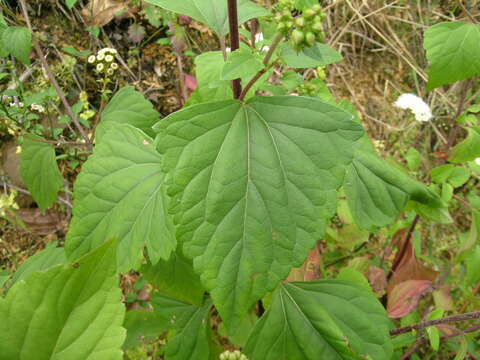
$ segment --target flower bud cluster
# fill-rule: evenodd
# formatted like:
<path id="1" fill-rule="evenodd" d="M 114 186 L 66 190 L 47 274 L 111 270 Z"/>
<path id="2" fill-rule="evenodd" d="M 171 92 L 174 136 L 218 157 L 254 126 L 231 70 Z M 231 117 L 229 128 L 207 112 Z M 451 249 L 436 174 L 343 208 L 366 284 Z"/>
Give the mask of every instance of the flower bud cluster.
<path id="1" fill-rule="evenodd" d="M 218 358 L 221 360 L 248 360 L 248 357 L 240 352 L 239 350 L 232 351 L 228 351 L 228 350 L 219 355 L 221 356 Z"/>
<path id="2" fill-rule="evenodd" d="M 317 95 L 319 90 L 318 86 L 315 84 L 310 82 L 306 82 L 303 84 L 299 85 L 298 90 L 299 95 L 305 96 L 309 96 L 313 97 Z"/>
<path id="3" fill-rule="evenodd" d="M 313 46 L 317 41 L 320 42 L 324 41 L 325 37 L 322 24 L 325 14 L 319 4 L 315 4 L 314 6 L 303 11 L 301 15 L 295 18 L 293 16 L 290 10 L 286 9 L 276 15 L 275 20 L 278 24 L 277 31 L 286 36 L 290 35 L 290 39 L 293 46 L 298 52 L 300 49 Z"/>
<path id="4" fill-rule="evenodd" d="M 107 76 L 112 76 L 118 68 L 118 63 L 115 62 L 115 55 L 118 53 L 116 49 L 110 48 L 103 48 L 97 52 L 97 55 L 92 55 L 88 57 L 88 63 L 94 65 L 97 72 L 101 74 L 105 74 Z"/>
<path id="5" fill-rule="evenodd" d="M 38 112 L 39 113 L 45 113 L 45 107 L 43 105 L 37 104 L 31 104 L 30 107 L 31 110 L 34 111 Z"/>

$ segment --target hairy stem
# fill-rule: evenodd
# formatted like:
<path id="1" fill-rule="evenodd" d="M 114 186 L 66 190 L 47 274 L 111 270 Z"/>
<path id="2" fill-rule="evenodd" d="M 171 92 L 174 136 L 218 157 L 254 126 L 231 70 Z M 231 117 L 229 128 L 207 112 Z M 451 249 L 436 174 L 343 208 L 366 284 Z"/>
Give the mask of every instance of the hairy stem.
<path id="1" fill-rule="evenodd" d="M 430 326 L 449 323 L 469 320 L 480 319 L 480 311 L 476 311 L 478 312 L 474 312 L 463 314 L 455 315 L 434 320 L 430 320 L 421 322 L 416 324 L 404 327 L 391 330 L 390 333 L 391 336 L 397 335 L 413 331 L 414 330 L 419 330 Z"/>
<path id="2" fill-rule="evenodd" d="M 229 20 L 231 51 L 233 52 L 239 48 L 239 38 L 238 23 L 237 4 L 237 0 L 228 0 L 228 16 Z M 235 99 L 239 99 L 242 92 L 241 84 L 240 79 L 233 79 L 232 82 L 233 95 Z"/>

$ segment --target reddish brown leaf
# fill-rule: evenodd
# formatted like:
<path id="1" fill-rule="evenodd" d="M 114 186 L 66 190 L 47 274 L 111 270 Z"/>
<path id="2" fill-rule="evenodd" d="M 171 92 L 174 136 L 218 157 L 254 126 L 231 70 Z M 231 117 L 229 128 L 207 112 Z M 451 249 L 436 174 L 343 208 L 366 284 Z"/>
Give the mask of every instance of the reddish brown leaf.
<path id="1" fill-rule="evenodd" d="M 320 276 L 319 268 L 321 259 L 320 252 L 316 246 L 312 251 L 310 251 L 306 260 L 302 266 L 297 268 L 292 269 L 288 277 L 285 281 L 287 282 L 298 281 L 310 281 L 319 280 Z"/>
<path id="2" fill-rule="evenodd" d="M 373 266 L 370 266 L 368 270 L 368 279 L 374 291 L 378 296 L 382 296 L 385 294 L 387 285 L 387 280 L 385 271 L 381 268 Z"/>
<path id="3" fill-rule="evenodd" d="M 434 291 L 433 290 L 433 294 L 434 302 L 436 307 L 444 310 L 445 311 L 453 311 L 455 308 L 454 304 L 453 299 L 450 293 L 451 288 L 447 285 L 443 285 L 438 289 Z"/>
<path id="4" fill-rule="evenodd" d="M 426 294 L 432 290 L 432 282 L 427 280 L 410 280 L 399 283 L 389 293 L 387 305 L 387 311 L 390 318 L 399 318 L 407 315 L 415 309 L 422 295 Z"/>

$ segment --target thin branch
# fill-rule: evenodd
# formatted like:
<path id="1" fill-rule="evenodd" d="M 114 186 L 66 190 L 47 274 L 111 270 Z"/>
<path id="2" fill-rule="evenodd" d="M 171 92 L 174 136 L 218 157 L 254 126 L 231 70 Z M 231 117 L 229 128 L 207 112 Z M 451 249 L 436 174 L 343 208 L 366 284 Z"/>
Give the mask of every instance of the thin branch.
<path id="1" fill-rule="evenodd" d="M 63 91 L 60 87 L 53 73 L 46 60 L 43 52 L 34 33 L 28 14 L 26 5 L 25 0 L 20 0 L 20 2 L 23 14 L 28 27 L 32 35 L 32 39 L 35 50 L 37 53 L 49 80 L 55 89 L 68 115 L 72 120 L 75 126 L 79 132 L 81 136 L 87 144 L 91 145 L 90 141 L 82 126 L 80 124 L 70 105 L 67 100 Z"/>
<path id="2" fill-rule="evenodd" d="M 472 320 L 476 319 L 480 319 L 480 311 L 476 311 L 478 312 L 474 312 L 463 314 L 455 315 L 448 317 L 432 320 L 425 321 L 412 325 L 404 327 L 391 330 L 390 333 L 391 336 L 397 335 L 410 332 L 414 330 L 419 330 L 430 326 L 449 323 L 455 322 Z"/>
<path id="3" fill-rule="evenodd" d="M 233 52 L 239 48 L 239 40 L 238 21 L 237 4 L 237 0 L 228 0 L 228 13 L 230 33 L 231 51 Z M 233 95 L 235 99 L 239 99 L 242 92 L 241 79 L 232 79 L 232 85 Z"/>

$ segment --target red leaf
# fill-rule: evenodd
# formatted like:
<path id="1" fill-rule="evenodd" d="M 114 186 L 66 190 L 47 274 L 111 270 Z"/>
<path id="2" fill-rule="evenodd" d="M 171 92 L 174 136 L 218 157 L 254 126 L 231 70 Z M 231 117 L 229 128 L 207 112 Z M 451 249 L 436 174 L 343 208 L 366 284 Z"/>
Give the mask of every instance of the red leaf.
<path id="1" fill-rule="evenodd" d="M 390 318 L 399 318 L 407 315 L 415 309 L 419 301 L 421 296 L 431 291 L 432 289 L 432 282 L 427 280 L 409 280 L 400 283 L 393 288 L 393 290 L 389 293 L 387 305 L 387 311 Z"/>
<path id="2" fill-rule="evenodd" d="M 185 73 L 184 76 L 184 80 L 186 88 L 192 91 L 194 91 L 197 87 L 197 83 L 196 78 L 191 75 Z"/>

